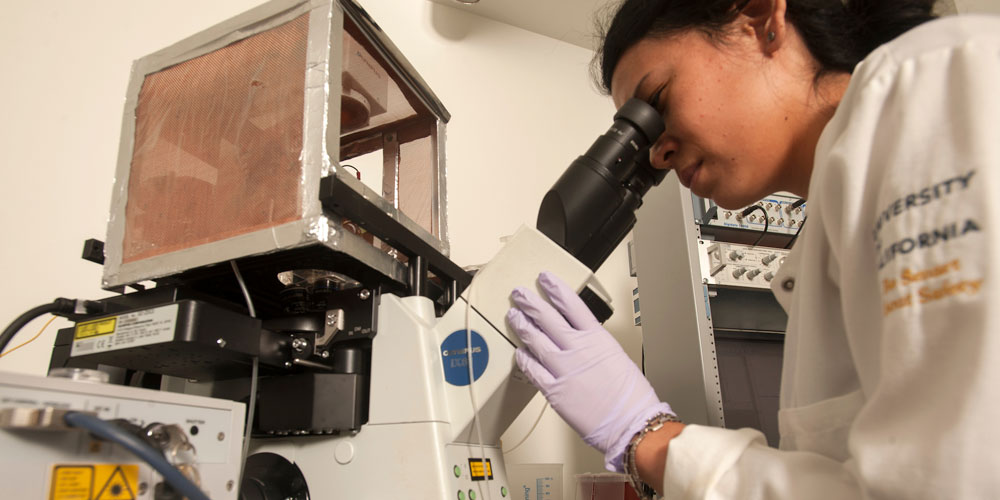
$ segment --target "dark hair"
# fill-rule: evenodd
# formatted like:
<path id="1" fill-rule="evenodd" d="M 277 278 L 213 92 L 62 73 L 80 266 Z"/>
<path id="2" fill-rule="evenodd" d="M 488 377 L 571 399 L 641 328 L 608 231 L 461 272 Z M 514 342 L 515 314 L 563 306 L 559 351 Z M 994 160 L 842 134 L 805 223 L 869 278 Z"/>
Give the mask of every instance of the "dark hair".
<path id="1" fill-rule="evenodd" d="M 937 17 L 932 13 L 934 0 L 787 0 L 785 20 L 797 29 L 809 50 L 820 66 L 817 77 L 829 72 L 849 72 L 874 49 L 916 26 Z M 595 58 L 595 63 L 599 64 L 600 82 L 606 92 L 610 92 L 613 73 L 624 52 L 645 37 L 665 36 L 686 29 L 697 29 L 712 37 L 722 34 L 729 23 L 735 19 L 749 0 L 623 0 L 604 32 L 602 44 Z"/>

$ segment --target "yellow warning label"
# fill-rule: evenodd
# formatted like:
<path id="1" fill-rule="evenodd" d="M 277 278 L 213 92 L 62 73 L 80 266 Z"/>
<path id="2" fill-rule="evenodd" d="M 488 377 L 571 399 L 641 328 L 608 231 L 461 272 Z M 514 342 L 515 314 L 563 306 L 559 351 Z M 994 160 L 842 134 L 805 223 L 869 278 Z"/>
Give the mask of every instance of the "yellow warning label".
<path id="1" fill-rule="evenodd" d="M 49 500 L 137 500 L 139 465 L 117 464 L 94 464 L 92 465 L 57 465 L 53 467 L 52 482 Z"/>
<path id="2" fill-rule="evenodd" d="M 94 473 L 94 466 L 56 465 L 53 470 L 50 500 L 92 500 Z"/>
<path id="3" fill-rule="evenodd" d="M 115 332 L 117 317 L 113 317 L 103 319 L 80 323 L 76 325 L 75 330 L 74 339 L 79 340 L 92 337 L 110 334 Z"/>
<path id="4" fill-rule="evenodd" d="M 95 496 L 94 500 L 135 500 L 138 481 L 138 466 L 134 465 L 124 465 L 112 466 L 98 466 L 98 472 L 95 476 L 97 479 L 96 484 L 103 484 Z M 106 469 L 114 467 L 109 477 L 106 479 L 101 478 L 101 467 Z"/>

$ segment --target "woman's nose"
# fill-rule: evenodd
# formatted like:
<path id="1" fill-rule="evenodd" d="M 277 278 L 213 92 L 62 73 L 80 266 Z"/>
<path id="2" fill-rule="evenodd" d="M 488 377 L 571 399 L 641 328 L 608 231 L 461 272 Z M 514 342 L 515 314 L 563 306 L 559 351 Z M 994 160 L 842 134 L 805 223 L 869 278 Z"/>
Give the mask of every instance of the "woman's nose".
<path id="1" fill-rule="evenodd" d="M 650 162 L 653 167 L 659 169 L 668 169 L 672 168 L 672 157 L 676 150 L 676 143 L 664 134 L 656 141 L 650 149 Z"/>

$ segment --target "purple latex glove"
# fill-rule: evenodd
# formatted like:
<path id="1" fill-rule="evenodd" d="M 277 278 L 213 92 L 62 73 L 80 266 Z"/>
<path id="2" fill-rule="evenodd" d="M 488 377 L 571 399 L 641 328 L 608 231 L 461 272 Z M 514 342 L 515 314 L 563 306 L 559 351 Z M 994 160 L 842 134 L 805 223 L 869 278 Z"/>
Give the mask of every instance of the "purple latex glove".
<path id="1" fill-rule="evenodd" d="M 526 346 L 516 349 L 515 358 L 518 365 L 532 383 L 540 390 L 560 416 L 593 447 L 604 453 L 606 469 L 621 472 L 623 454 L 630 439 L 643 428 L 647 420 L 660 413 L 674 414 L 669 405 L 661 401 L 634 362 L 628 357 L 619 344 L 600 324 L 576 293 L 553 273 L 543 272 L 539 277 L 539 284 L 549 299 L 549 303 L 530 290 L 519 287 L 513 291 L 512 298 L 516 306 L 507 313 L 507 320 Z"/>

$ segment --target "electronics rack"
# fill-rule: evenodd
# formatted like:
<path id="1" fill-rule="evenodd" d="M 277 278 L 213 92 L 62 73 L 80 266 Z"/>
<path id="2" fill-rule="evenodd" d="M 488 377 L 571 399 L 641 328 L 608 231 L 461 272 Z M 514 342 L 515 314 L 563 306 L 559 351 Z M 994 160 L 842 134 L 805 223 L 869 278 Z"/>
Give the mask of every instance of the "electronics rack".
<path id="1" fill-rule="evenodd" d="M 776 193 L 750 205 L 734 210 L 722 209 L 710 200 L 697 197 L 692 195 L 695 217 L 710 233 L 716 229 L 741 229 L 757 231 L 763 231 L 766 226 L 768 233 L 794 235 L 801 227 L 805 219 L 805 204 L 799 197 L 784 193 Z M 756 210 L 744 216 L 743 211 L 757 204 L 763 208 L 764 212 Z M 765 214 L 768 221 L 765 225 Z"/>
<path id="2" fill-rule="evenodd" d="M 784 332 L 788 318 L 770 292 L 770 283 L 806 217 L 805 202 L 790 194 L 777 193 L 739 210 L 725 210 L 683 188 L 675 177 L 668 177 L 659 188 L 651 191 L 645 199 L 634 232 L 632 259 L 638 280 L 637 300 L 648 307 L 636 309 L 637 324 L 641 314 L 646 374 L 659 396 L 670 404 L 686 422 L 735 428 L 753 427 L 763 431 L 772 446 L 778 446 L 777 414 Z M 763 234 L 765 213 L 768 231 Z M 746 210 L 758 204 L 762 209 Z"/>

